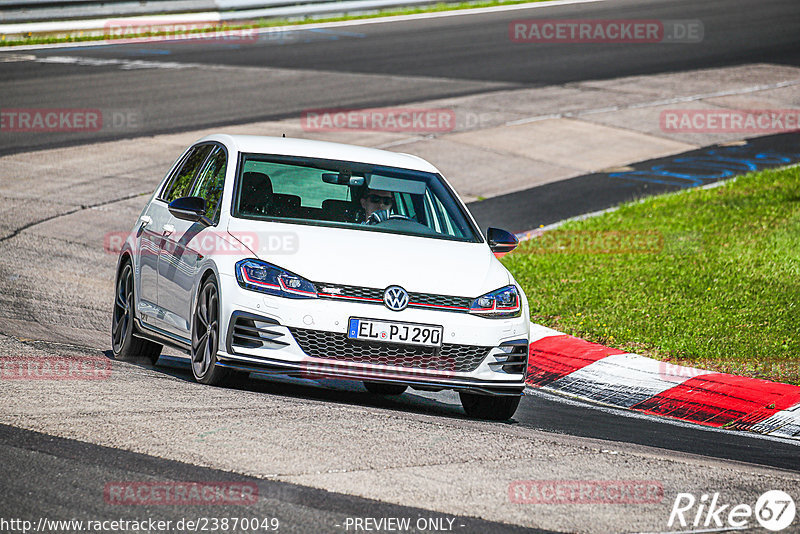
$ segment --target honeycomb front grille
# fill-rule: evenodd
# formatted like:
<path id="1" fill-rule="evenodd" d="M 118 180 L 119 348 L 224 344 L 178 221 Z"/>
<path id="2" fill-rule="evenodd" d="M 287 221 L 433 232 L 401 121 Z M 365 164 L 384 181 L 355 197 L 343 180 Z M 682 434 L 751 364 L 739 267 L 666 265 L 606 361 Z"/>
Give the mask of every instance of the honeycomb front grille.
<path id="1" fill-rule="evenodd" d="M 469 298 L 423 293 L 409 293 L 409 297 L 412 307 L 415 303 L 424 306 L 428 306 L 449 307 L 462 309 L 467 312 L 473 300 Z"/>
<path id="2" fill-rule="evenodd" d="M 441 348 L 412 346 L 399 344 L 366 342 L 348 339 L 345 333 L 340 333 L 294 328 L 289 329 L 300 347 L 307 355 L 312 357 L 356 363 L 453 372 L 470 372 L 475 370 L 489 353 L 492 347 L 452 344 L 443 344 Z"/>
<path id="3" fill-rule="evenodd" d="M 383 304 L 384 289 L 371 288 L 365 287 L 315 282 L 320 298 L 344 299 Z M 422 293 L 409 292 L 409 307 L 424 308 L 439 308 L 451 311 L 467 312 L 474 298 Z"/>
<path id="4" fill-rule="evenodd" d="M 384 290 L 364 287 L 339 284 L 314 283 L 319 292 L 321 297 L 341 297 L 358 299 L 383 301 L 383 296 Z"/>

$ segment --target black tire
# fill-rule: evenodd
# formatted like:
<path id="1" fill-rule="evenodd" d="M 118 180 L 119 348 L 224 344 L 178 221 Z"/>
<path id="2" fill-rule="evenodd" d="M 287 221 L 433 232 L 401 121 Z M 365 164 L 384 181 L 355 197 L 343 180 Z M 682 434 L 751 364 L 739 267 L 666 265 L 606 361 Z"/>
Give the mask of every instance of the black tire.
<path id="1" fill-rule="evenodd" d="M 371 393 L 381 395 L 400 395 L 406 391 L 408 386 L 396 384 L 392 384 L 372 382 L 364 382 L 365 388 Z"/>
<path id="2" fill-rule="evenodd" d="M 472 418 L 489 420 L 502 421 L 510 419 L 514 414 L 521 400 L 521 396 L 493 396 L 476 394 L 464 392 L 459 392 L 462 405 L 467 415 Z"/>
<path id="3" fill-rule="evenodd" d="M 155 365 L 163 349 L 163 345 L 134 336 L 135 303 L 134 294 L 133 271 L 130 261 L 125 261 L 119 271 L 115 285 L 115 296 L 112 315 L 112 350 L 116 359 L 131 361 L 143 360 Z"/>
<path id="4" fill-rule="evenodd" d="M 219 292 L 216 280 L 212 277 L 204 282 L 199 291 L 192 321 L 191 344 L 191 365 L 193 376 L 197 382 L 214 386 L 223 384 L 230 375 L 229 370 L 217 365 L 217 352 L 219 348 Z"/>

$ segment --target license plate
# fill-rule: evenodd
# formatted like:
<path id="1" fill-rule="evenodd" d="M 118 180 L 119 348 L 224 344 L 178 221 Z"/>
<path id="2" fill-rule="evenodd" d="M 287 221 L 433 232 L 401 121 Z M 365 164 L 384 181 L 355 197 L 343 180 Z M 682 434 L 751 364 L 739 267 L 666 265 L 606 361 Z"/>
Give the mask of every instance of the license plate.
<path id="1" fill-rule="evenodd" d="M 349 318 L 348 338 L 353 339 L 391 343 L 395 343 L 434 347 L 440 347 L 442 343 L 443 326 L 395 322 L 356 318 Z"/>

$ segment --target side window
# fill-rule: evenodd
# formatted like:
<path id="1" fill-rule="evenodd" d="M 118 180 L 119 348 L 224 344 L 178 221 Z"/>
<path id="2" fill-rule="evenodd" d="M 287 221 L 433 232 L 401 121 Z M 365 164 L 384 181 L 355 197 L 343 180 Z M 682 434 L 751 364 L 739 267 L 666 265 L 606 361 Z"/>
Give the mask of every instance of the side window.
<path id="1" fill-rule="evenodd" d="M 176 172 L 171 181 L 162 194 L 162 199 L 169 203 L 174 200 L 181 197 L 188 196 L 193 179 L 198 169 L 205 160 L 206 157 L 213 147 L 213 145 L 201 145 L 192 149 L 185 159 L 180 169 Z"/>
<path id="2" fill-rule="evenodd" d="M 455 225 L 450 215 L 438 197 L 435 197 L 435 205 L 436 211 L 440 218 L 444 227 L 444 233 L 451 236 L 464 237 L 460 230 Z"/>
<path id="3" fill-rule="evenodd" d="M 222 195 L 227 164 L 226 154 L 222 147 L 216 146 L 208 159 L 206 164 L 201 171 L 192 191 L 190 196 L 196 196 L 204 198 L 206 202 L 206 217 L 216 223 L 218 220 L 217 208 Z"/>
<path id="4" fill-rule="evenodd" d="M 424 206 L 426 214 L 426 218 L 428 222 L 428 226 L 435 230 L 437 233 L 442 233 L 440 221 L 434 214 L 432 195 L 430 189 L 426 189 L 424 197 Z"/>
<path id="5" fill-rule="evenodd" d="M 410 194 L 406 193 L 400 193 L 396 196 L 399 196 L 399 200 L 395 202 L 395 210 L 400 214 L 416 220 L 416 214 L 412 200 Z"/>

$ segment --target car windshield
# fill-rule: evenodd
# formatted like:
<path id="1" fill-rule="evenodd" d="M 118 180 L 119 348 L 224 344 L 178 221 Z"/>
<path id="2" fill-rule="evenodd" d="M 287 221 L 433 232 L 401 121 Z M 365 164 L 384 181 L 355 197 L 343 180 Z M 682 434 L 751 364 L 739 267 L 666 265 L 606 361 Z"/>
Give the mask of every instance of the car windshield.
<path id="1" fill-rule="evenodd" d="M 236 183 L 232 213 L 234 217 L 282 221 L 323 226 L 339 226 L 368 231 L 386 232 L 472 242 L 483 242 L 480 234 L 465 212 L 464 208 L 438 174 L 390 167 L 324 159 L 247 154 L 242 156 Z"/>

